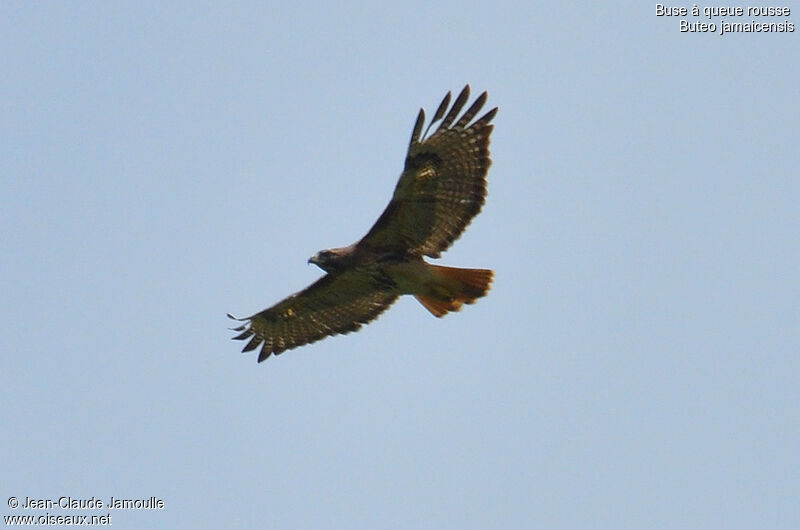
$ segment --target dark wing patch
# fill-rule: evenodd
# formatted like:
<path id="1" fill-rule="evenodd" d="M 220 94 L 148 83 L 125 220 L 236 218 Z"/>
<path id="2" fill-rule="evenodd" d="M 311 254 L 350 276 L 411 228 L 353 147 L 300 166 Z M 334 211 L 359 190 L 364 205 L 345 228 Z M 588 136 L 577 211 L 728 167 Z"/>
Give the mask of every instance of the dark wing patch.
<path id="1" fill-rule="evenodd" d="M 391 201 L 375 224 L 359 244 L 375 248 L 411 250 L 437 259 L 461 234 L 474 216 L 480 212 L 486 197 L 486 175 L 491 162 L 489 155 L 489 138 L 493 128 L 490 123 L 497 111 L 495 107 L 469 126 L 486 101 L 487 93 L 482 93 L 460 118 L 456 121 L 469 97 L 468 84 L 458 96 L 447 114 L 444 114 L 451 97 L 449 92 L 438 108 L 425 133 L 421 135 L 425 117 L 424 111 L 420 111 L 413 129 L 404 170 L 397 184 Z M 441 118 L 441 123 L 432 135 L 427 136 L 428 129 Z"/>
<path id="2" fill-rule="evenodd" d="M 363 325 L 375 319 L 395 301 L 397 296 L 378 288 L 365 270 L 354 269 L 336 273 L 329 273 L 307 288 L 248 318 L 240 319 L 229 317 L 246 323 L 233 330 L 242 332 L 233 339 L 240 340 L 250 339 L 241 351 L 246 352 L 261 347 L 257 362 L 261 362 L 272 354 L 279 354 L 286 350 L 314 342 L 331 335 L 344 334 L 357 330 Z"/>

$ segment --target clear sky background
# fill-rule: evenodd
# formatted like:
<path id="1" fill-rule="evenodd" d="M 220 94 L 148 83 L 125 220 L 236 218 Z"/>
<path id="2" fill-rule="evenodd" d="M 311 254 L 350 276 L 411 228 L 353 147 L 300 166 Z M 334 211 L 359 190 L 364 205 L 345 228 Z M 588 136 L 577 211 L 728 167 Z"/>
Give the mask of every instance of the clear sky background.
<path id="1" fill-rule="evenodd" d="M 797 31 L 786 34 L 688 34 L 679 32 L 679 18 L 656 17 L 655 2 L 542 3 L 413 2 L 381 3 L 3 2 L 0 6 L 0 187 L 1 370 L 0 514 L 104 514 L 108 511 L 10 510 L 6 498 L 162 498 L 163 511 L 113 511 L 113 528 L 800 528 L 800 263 L 799 165 L 800 6 L 789 17 Z M 440 321 L 409 296 L 359 333 L 325 340 L 259 363 L 231 338 L 226 312 L 249 315 L 304 287 L 322 274 L 305 260 L 319 249 L 349 244 L 363 235 L 390 199 L 419 107 L 432 112 L 448 90 L 458 91 L 466 82 L 497 106 L 487 205 L 440 264 L 494 268 L 497 277 L 489 296 Z"/>

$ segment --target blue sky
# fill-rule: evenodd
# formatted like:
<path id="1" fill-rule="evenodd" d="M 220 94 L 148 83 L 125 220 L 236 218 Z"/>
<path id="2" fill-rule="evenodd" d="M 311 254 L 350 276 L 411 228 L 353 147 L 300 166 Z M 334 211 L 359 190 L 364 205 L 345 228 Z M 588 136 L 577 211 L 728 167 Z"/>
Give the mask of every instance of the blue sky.
<path id="1" fill-rule="evenodd" d="M 654 3 L 528 4 L 501 2 L 355 3 L 2 3 L 0 39 L 4 75 L 0 83 L 0 272 L 3 278 L 2 317 L 2 515 L 45 513 L 6 507 L 6 498 L 162 498 L 164 510 L 113 512 L 114 528 L 797 528 L 800 524 L 800 317 L 798 182 L 798 36 L 791 34 L 681 34 L 677 18 L 656 17 Z M 493 268 L 497 276 L 488 298 L 438 320 L 408 296 L 359 333 L 324 340 L 258 364 L 232 341 L 225 312 L 249 315 L 308 285 L 322 274 L 305 260 L 319 249 L 349 244 L 362 236 L 386 205 L 399 174 L 412 125 L 421 105 L 431 114 L 447 90 L 458 91 L 466 82 L 500 108 L 493 137 L 488 203 L 440 264 Z"/>

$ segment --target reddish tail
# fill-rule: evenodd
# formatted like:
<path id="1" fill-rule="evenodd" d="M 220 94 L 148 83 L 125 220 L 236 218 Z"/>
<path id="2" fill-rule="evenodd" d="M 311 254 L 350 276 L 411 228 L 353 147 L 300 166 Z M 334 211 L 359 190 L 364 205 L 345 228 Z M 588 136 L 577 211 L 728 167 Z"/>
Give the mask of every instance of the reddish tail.
<path id="1" fill-rule="evenodd" d="M 493 271 L 484 269 L 470 269 L 449 267 L 426 264 L 432 274 L 434 281 L 431 291 L 424 295 L 420 294 L 416 295 L 417 300 L 436 317 L 441 317 L 451 311 L 459 311 L 464 303 L 471 304 L 478 298 L 487 294 L 493 278 Z"/>

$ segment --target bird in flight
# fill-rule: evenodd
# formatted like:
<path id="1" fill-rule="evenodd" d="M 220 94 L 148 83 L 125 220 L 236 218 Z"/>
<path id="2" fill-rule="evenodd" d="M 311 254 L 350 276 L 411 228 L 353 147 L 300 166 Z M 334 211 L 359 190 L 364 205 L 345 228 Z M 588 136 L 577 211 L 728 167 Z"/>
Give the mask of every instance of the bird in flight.
<path id="1" fill-rule="evenodd" d="M 349 246 L 319 251 L 307 261 L 326 271 L 325 275 L 305 289 L 262 311 L 246 318 L 228 317 L 244 323 L 232 330 L 240 333 L 233 339 L 248 340 L 242 352 L 252 351 L 260 347 L 259 362 L 290 349 L 311 343 L 332 335 L 349 333 L 372 321 L 392 305 L 400 295 L 411 294 L 436 318 L 460 309 L 464 303 L 471 304 L 487 293 L 493 278 L 493 270 L 446 267 L 427 263 L 423 257 L 437 258 L 458 238 L 483 206 L 487 192 L 486 174 L 490 165 L 489 143 L 497 108 L 493 108 L 477 120 L 472 121 L 486 102 L 487 93 L 483 92 L 459 118 L 461 112 L 468 100 L 470 90 L 467 84 L 450 107 L 451 93 L 446 94 L 423 135 L 425 113 L 421 108 L 413 129 L 403 171 L 388 205 L 364 238 Z M 440 120 L 440 125 L 429 135 L 430 127 Z"/>

